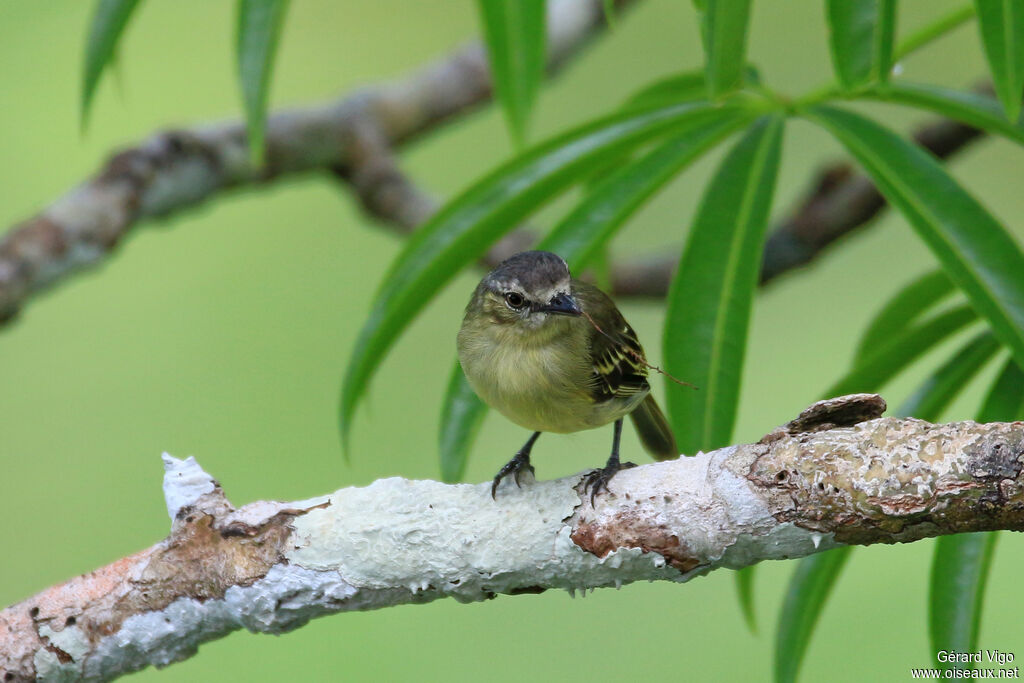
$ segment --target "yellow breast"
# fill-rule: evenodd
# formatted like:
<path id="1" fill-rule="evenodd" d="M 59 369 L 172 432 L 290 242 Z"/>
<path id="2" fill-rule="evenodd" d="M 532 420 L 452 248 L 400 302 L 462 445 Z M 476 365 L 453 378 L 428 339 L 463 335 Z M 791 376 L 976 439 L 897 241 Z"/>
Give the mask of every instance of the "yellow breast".
<path id="1" fill-rule="evenodd" d="M 464 323 L 458 338 L 459 359 L 469 383 L 482 400 L 517 424 L 533 431 L 567 433 L 598 427 L 607 424 L 632 411 L 644 397 L 644 392 L 626 401 L 595 402 L 589 391 L 592 368 L 588 355 L 589 346 L 585 329 L 567 323 L 574 322 L 567 319 L 550 334 L 525 334 L 504 325 Z"/>

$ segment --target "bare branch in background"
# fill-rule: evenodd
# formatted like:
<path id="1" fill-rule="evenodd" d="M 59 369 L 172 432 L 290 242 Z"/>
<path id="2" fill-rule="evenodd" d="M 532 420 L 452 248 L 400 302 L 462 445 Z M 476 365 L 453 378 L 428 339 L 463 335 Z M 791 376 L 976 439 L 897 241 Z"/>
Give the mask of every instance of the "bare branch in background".
<path id="1" fill-rule="evenodd" d="M 435 211 L 439 203 L 419 190 L 400 169 L 394 155 L 398 147 L 472 111 L 491 99 L 491 84 L 483 46 L 474 43 L 398 82 L 366 88 L 328 104 L 276 113 L 268 119 L 266 167 L 253 168 L 246 150 L 244 125 L 238 121 L 186 130 L 161 132 L 113 156 L 99 173 L 0 238 L 0 325 L 12 318 L 32 294 L 67 276 L 105 260 L 123 237 L 143 219 L 176 214 L 231 189 L 256 185 L 310 171 L 330 171 L 355 193 L 367 213 L 402 234 L 413 231 Z M 846 163 L 822 171 L 805 200 L 769 237 L 764 255 L 762 284 L 813 259 L 831 243 L 868 222 L 884 207 L 885 201 L 867 178 L 852 171 Z M 559 0 L 549 4 L 549 71 L 555 72 L 606 25 L 601 0 Z M 664 297 L 678 258 L 665 253 L 649 258 L 611 263 L 611 290 L 618 296 Z M 983 133 L 951 121 L 939 121 L 920 130 L 916 140 L 945 159 Z M 482 263 L 491 266 L 536 242 L 532 232 L 522 229 L 511 232 L 488 252 Z M 618 0 L 617 10 L 636 0 Z"/>
<path id="2" fill-rule="evenodd" d="M 462 603 L 559 588 L 571 592 L 648 580 L 683 582 L 719 568 L 739 569 L 763 560 L 797 558 L 843 545 L 906 542 L 965 531 L 1024 530 L 1024 423 L 953 423 L 937 425 L 914 419 L 879 418 L 886 403 L 877 395 L 861 394 L 820 402 L 757 442 L 621 471 L 594 505 L 581 491 L 582 476 L 505 486 L 492 501 L 489 483 L 456 485 L 392 478 L 308 500 L 286 503 L 262 501 L 233 509 L 219 484 L 191 458 L 183 462 L 165 455 L 164 493 L 172 525 L 170 536 L 156 545 L 0 611 L 0 679 L 6 681 L 108 679 L 152 665 L 162 666 L 193 656 L 200 644 L 239 629 L 280 634 L 326 614 L 453 598 Z"/>
<path id="3" fill-rule="evenodd" d="M 392 150 L 478 108 L 491 99 L 491 83 L 483 46 L 474 43 L 400 81 L 367 88 L 327 104 L 281 112 L 268 117 L 266 167 L 253 168 L 246 150 L 244 123 L 236 121 L 192 129 L 162 132 L 113 156 L 101 171 L 33 217 L 12 228 L 0 241 L 0 322 L 12 318 L 31 295 L 54 282 L 106 259 L 119 241 L 143 219 L 169 215 L 194 206 L 229 189 L 264 183 L 309 171 L 335 170 L 341 177 L 364 180 L 373 173 L 353 165 L 381 166 L 377 156 L 353 154 L 353 146 L 376 137 L 385 167 L 392 162 Z M 606 26 L 602 0 L 557 0 L 549 4 L 548 28 L 549 70 L 555 72 Z M 391 221 L 414 221 L 429 213 L 427 200 L 406 185 L 412 205 L 398 208 L 379 197 L 363 198 L 364 205 Z M 631 4 L 633 0 L 618 0 L 617 10 Z"/>

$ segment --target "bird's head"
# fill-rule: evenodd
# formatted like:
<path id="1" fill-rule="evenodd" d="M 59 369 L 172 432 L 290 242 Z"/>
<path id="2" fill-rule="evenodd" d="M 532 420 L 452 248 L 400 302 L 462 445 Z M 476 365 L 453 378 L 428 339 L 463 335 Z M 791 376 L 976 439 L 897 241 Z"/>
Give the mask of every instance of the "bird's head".
<path id="1" fill-rule="evenodd" d="M 527 251 L 514 255 L 501 263 L 481 281 L 477 294 L 484 313 L 495 323 L 524 329 L 535 329 L 559 318 L 579 316 L 583 313 L 571 291 L 571 278 L 567 264 L 562 258 L 553 253 L 541 251 Z"/>

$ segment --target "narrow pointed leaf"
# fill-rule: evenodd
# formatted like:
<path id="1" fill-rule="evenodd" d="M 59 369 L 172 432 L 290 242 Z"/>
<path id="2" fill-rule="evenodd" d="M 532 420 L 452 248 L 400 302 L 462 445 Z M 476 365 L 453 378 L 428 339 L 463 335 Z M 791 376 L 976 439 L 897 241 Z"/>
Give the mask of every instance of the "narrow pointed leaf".
<path id="1" fill-rule="evenodd" d="M 343 439 L 346 443 L 352 414 L 371 376 L 397 337 L 443 285 L 452 279 L 462 267 L 479 257 L 490 244 L 547 201 L 577 181 L 585 170 L 654 138 L 706 122 L 728 114 L 733 108 L 702 103 L 687 103 L 644 111 L 619 113 L 584 126 L 532 148 L 492 172 L 447 205 L 413 235 L 387 275 L 357 342 L 348 366 L 342 392 L 340 412 Z"/>
<path id="2" fill-rule="evenodd" d="M 874 55 L 873 72 L 874 78 L 883 83 L 888 81 L 892 70 L 894 58 L 894 48 L 896 28 L 896 0 L 878 0 L 878 18 L 874 35 Z"/>
<path id="3" fill-rule="evenodd" d="M 823 610 L 832 589 L 850 555 L 853 546 L 845 546 L 806 557 L 800 560 L 789 585 L 780 613 L 776 636 L 774 679 L 776 683 L 791 683 L 796 681 L 798 671 L 818 619 Z"/>
<path id="4" fill-rule="evenodd" d="M 986 319 L 998 339 L 1008 347 L 1016 360 L 1024 366 L 1024 257 L 1017 243 L 983 206 L 963 189 L 934 158 L 917 146 L 864 117 L 842 109 L 820 106 L 808 112 L 808 116 L 832 132 L 859 161 L 891 204 L 901 212 L 936 257 L 946 272 L 970 300 L 975 310 Z"/>
<path id="5" fill-rule="evenodd" d="M 898 415 L 917 418 L 933 422 L 937 421 L 948 406 L 966 387 L 969 382 L 994 355 L 1000 349 L 1000 344 L 990 331 L 986 330 L 975 337 L 928 377 L 897 411 Z"/>
<path id="6" fill-rule="evenodd" d="M 573 271 L 578 272 L 590 262 L 600 249 L 615 232 L 655 192 L 687 166 L 749 120 L 750 116 L 744 112 L 735 112 L 673 136 L 655 147 L 645 155 L 620 167 L 592 186 L 580 204 L 564 218 L 537 247 L 563 256 Z"/>
<path id="7" fill-rule="evenodd" d="M 84 127 L 95 92 L 104 70 L 113 60 L 117 45 L 132 14 L 140 0 L 98 0 L 90 24 L 85 49 L 80 108 L 80 116 Z"/>
<path id="8" fill-rule="evenodd" d="M 929 634 L 934 651 L 972 652 L 977 650 L 979 627 L 985 589 L 997 538 L 997 532 L 977 532 L 943 536 L 936 540 L 931 573 L 929 600 Z M 940 668 L 972 668 L 972 664 L 940 662 Z"/>
<path id="9" fill-rule="evenodd" d="M 667 372 L 700 388 L 696 390 L 668 391 L 668 416 L 682 452 L 692 454 L 728 444 L 735 420 L 752 299 L 758 277 L 761 254 L 779 160 L 783 123 L 782 118 L 773 116 L 761 118 L 732 149 L 717 170 L 705 191 L 668 296 L 663 351 Z"/>
<path id="10" fill-rule="evenodd" d="M 834 70 L 841 86 L 846 90 L 851 90 L 866 83 L 873 78 L 886 78 L 891 65 L 895 9 L 894 0 L 827 0 L 827 19 L 829 28 L 831 52 Z"/>
<path id="11" fill-rule="evenodd" d="M 705 99 L 707 95 L 707 84 L 704 71 L 689 71 L 672 75 L 655 81 L 645 86 L 628 97 L 624 105 L 625 108 L 643 108 L 668 104 L 674 102 L 689 101 Z"/>
<path id="12" fill-rule="evenodd" d="M 873 89 L 864 94 L 879 100 L 896 103 L 930 111 L 991 133 L 1001 135 L 1018 144 L 1024 144 L 1024 126 L 1010 123 L 1005 117 L 999 103 L 993 98 L 982 94 L 945 88 L 936 85 L 899 82 L 894 82 L 883 88 Z"/>
<path id="13" fill-rule="evenodd" d="M 876 349 L 858 360 L 853 369 L 826 392 L 825 397 L 831 397 L 854 393 L 878 391 L 889 381 L 944 339 L 977 319 L 977 313 L 968 306 L 960 306 L 941 313 L 921 323 L 905 329 L 896 331 L 890 338 L 884 341 L 880 340 Z"/>
<path id="14" fill-rule="evenodd" d="M 737 88 L 742 80 L 745 64 L 747 29 L 749 20 L 750 0 L 706 0 L 702 17 L 702 33 L 705 55 L 705 70 L 709 96 L 716 98 Z"/>
<path id="15" fill-rule="evenodd" d="M 993 422 L 1007 422 L 1021 420 L 1024 416 L 1024 373 L 1012 358 L 1007 360 L 1005 365 L 990 389 L 980 410 L 977 420 L 982 423 Z"/>
<path id="16" fill-rule="evenodd" d="M 604 18 L 609 27 L 613 29 L 617 26 L 617 18 L 615 14 L 615 0 L 602 0 L 602 9 L 604 14 Z"/>
<path id="17" fill-rule="evenodd" d="M 288 3 L 287 0 L 238 0 L 236 51 L 239 82 L 242 94 L 247 124 L 247 131 L 250 154 L 255 163 L 260 163 L 263 156 L 267 106 L 270 80 L 274 61 Z"/>
<path id="18" fill-rule="evenodd" d="M 735 571 L 735 583 L 737 591 L 737 596 L 745 622 L 749 631 L 756 636 L 757 630 L 757 625 L 754 601 L 754 582 L 756 565 L 752 565 Z"/>
<path id="19" fill-rule="evenodd" d="M 707 84 L 704 71 L 687 71 L 675 74 L 653 81 L 632 94 L 626 101 L 624 108 L 644 108 L 654 106 L 663 106 L 672 103 L 702 99 L 707 95 Z M 760 77 L 756 69 L 750 65 L 744 68 L 743 80 L 744 84 L 756 84 L 760 83 Z"/>
<path id="20" fill-rule="evenodd" d="M 986 583 L 998 534 L 994 532 L 942 536 L 937 539 L 931 574 L 929 602 L 929 632 L 933 651 L 976 652 Z M 1005 364 L 985 399 L 977 417 L 978 422 L 1008 422 L 1024 418 L 1024 373 L 1011 357 Z M 944 668 L 959 666 L 969 668 L 969 664 L 944 664 Z"/>
<path id="21" fill-rule="evenodd" d="M 894 295 L 874 317 L 863 334 L 856 350 L 854 364 L 857 366 L 922 317 L 933 307 L 955 292 L 954 284 L 942 270 L 929 272 L 908 284 Z"/>
<path id="22" fill-rule="evenodd" d="M 487 412 L 487 407 L 476 395 L 468 383 L 457 361 L 454 366 L 443 403 L 439 441 L 441 460 L 441 473 L 443 481 L 454 484 L 462 479 L 472 443 Z"/>
<path id="23" fill-rule="evenodd" d="M 528 118 L 543 76 L 546 45 L 544 0 L 478 0 L 496 95 L 504 110 L 510 131 L 516 144 L 521 145 L 524 139 Z"/>
<path id="24" fill-rule="evenodd" d="M 1018 0 L 974 0 L 981 38 L 997 95 L 1002 103 L 1008 120 L 1016 123 L 1019 117 L 1024 86 L 1024 5 Z"/>

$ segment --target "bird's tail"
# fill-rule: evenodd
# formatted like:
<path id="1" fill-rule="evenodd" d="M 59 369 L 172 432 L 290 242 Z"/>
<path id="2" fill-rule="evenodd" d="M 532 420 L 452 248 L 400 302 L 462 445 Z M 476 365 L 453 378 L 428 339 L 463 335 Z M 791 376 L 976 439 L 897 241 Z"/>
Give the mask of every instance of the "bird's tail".
<path id="1" fill-rule="evenodd" d="M 667 420 L 652 395 L 648 395 L 642 403 L 630 414 L 641 442 L 645 449 L 657 460 L 664 460 L 678 457 L 679 453 L 670 427 Z"/>

